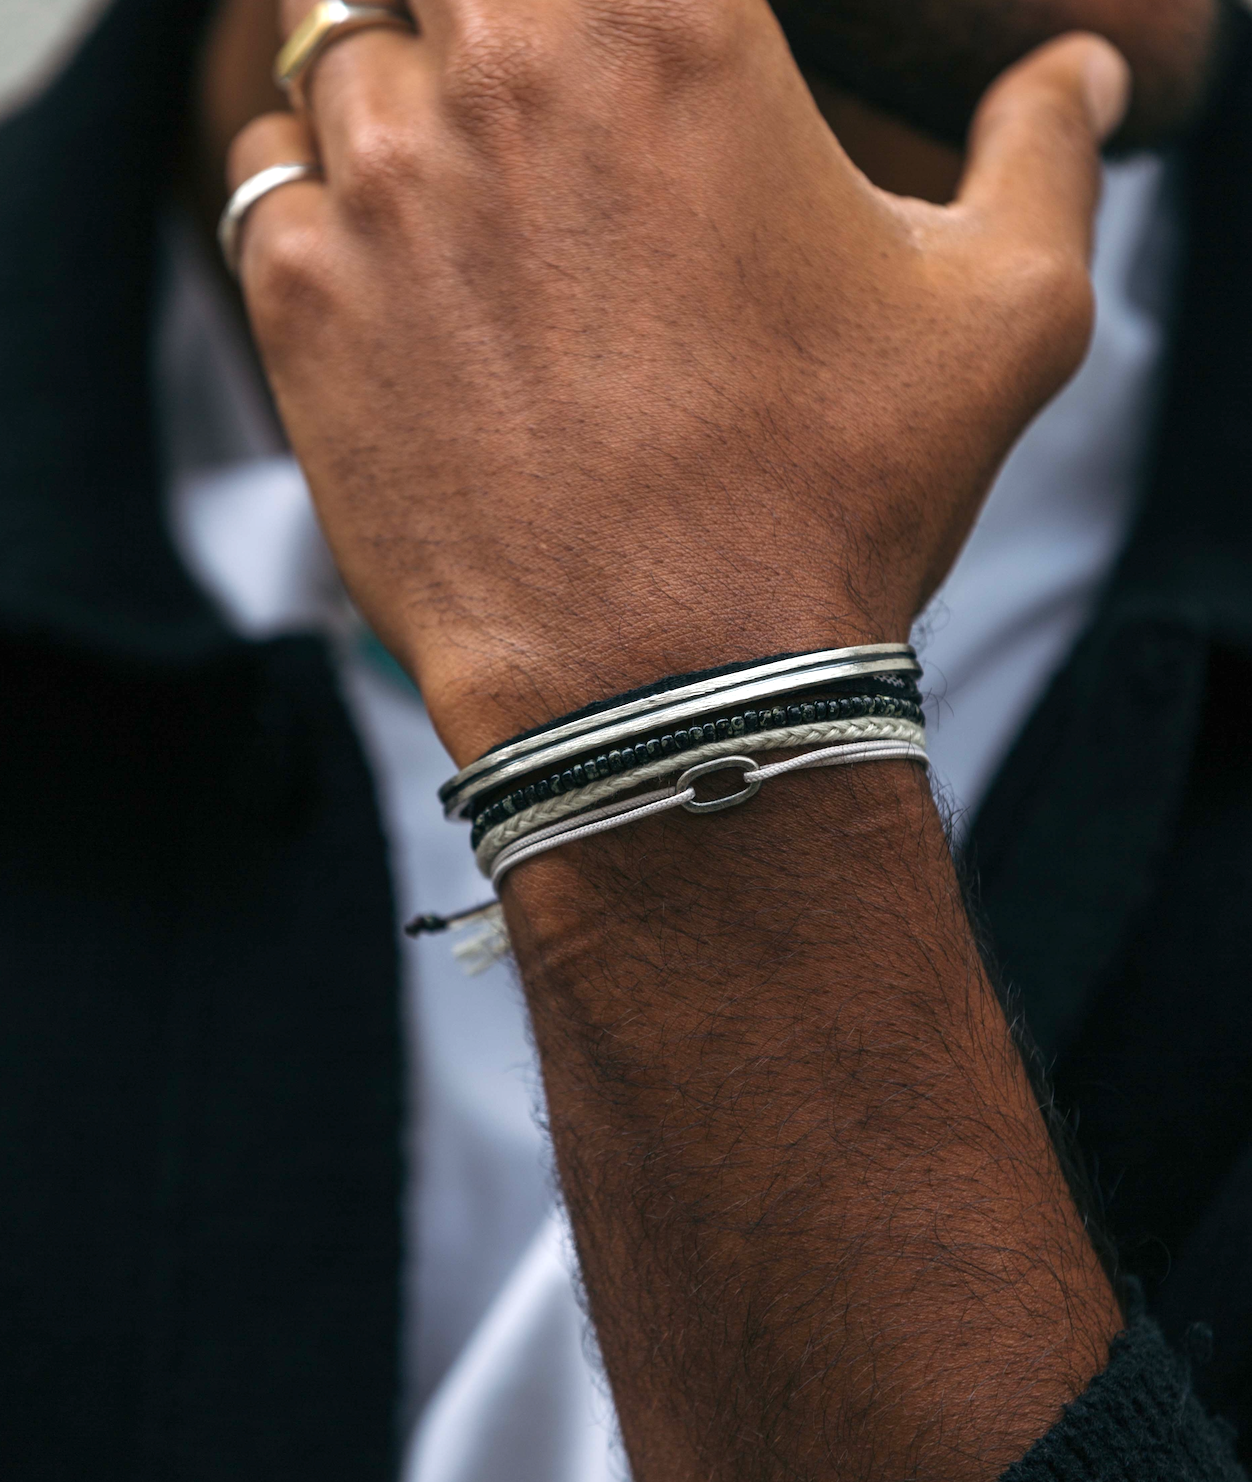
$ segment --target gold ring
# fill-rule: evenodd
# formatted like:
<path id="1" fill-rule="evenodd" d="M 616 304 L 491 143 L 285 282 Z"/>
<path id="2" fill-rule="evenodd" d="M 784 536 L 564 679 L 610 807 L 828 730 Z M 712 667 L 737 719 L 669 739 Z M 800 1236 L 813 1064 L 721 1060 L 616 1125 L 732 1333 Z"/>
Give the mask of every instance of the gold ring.
<path id="1" fill-rule="evenodd" d="M 311 66 L 329 46 L 342 37 L 365 28 L 383 27 L 414 32 L 416 28 L 408 15 L 386 6 L 350 4 L 343 0 L 320 0 L 291 35 L 276 57 L 273 75 L 276 83 L 287 91 L 295 108 L 303 107 L 305 78 Z"/>

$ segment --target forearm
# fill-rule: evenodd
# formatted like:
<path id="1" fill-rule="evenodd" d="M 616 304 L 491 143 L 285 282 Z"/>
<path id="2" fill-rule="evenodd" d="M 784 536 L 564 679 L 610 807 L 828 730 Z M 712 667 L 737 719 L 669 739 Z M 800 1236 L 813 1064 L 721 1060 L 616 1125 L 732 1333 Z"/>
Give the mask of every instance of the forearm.
<path id="1" fill-rule="evenodd" d="M 787 777 L 741 808 L 709 818 L 671 815 L 536 860 L 510 878 L 505 898 L 542 1056 L 553 1137 L 591 1305 L 637 1480 L 761 1475 L 991 1477 L 1021 1454 L 1102 1366 L 1120 1316 L 1066 1189 L 1006 1024 L 977 958 L 938 817 L 918 768 L 888 764 Z"/>

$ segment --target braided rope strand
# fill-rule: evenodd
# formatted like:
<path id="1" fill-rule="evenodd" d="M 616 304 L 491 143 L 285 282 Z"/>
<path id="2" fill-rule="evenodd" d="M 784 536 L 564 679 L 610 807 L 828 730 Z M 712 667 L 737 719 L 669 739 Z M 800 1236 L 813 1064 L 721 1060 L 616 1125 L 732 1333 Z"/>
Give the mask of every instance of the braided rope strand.
<path id="1" fill-rule="evenodd" d="M 689 772 L 680 776 L 672 791 L 665 788 L 608 804 L 538 830 L 501 850 L 490 864 L 490 880 L 497 890 L 505 874 L 517 865 L 549 850 L 680 807 L 696 809 L 694 785 L 681 786 L 684 779 L 701 768 L 697 763 Z M 887 760 L 903 760 L 930 765 L 924 748 L 907 741 L 878 739 L 828 746 L 759 768 L 751 758 L 731 755 L 727 764 L 744 766 L 746 778 L 755 784 L 720 804 L 709 804 L 704 807 L 730 807 L 754 795 L 761 782 L 799 770 Z"/>
<path id="2" fill-rule="evenodd" d="M 587 785 L 575 792 L 534 804 L 487 831 L 474 853 L 482 874 L 490 876 L 492 862 L 501 851 L 525 835 L 630 791 L 642 784 L 682 772 L 699 763 L 730 755 L 871 740 L 897 740 L 919 747 L 924 746 L 924 727 L 912 721 L 878 717 L 866 717 L 843 720 L 811 723 L 726 738 L 639 766 L 630 772 L 615 775 Z"/>

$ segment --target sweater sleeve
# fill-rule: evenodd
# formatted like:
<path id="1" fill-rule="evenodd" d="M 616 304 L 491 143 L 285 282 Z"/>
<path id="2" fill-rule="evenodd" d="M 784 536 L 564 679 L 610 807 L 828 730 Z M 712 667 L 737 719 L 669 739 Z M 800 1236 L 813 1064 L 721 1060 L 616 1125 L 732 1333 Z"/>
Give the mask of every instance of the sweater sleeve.
<path id="1" fill-rule="evenodd" d="M 1245 1473 L 1235 1458 L 1231 1429 L 1207 1416 L 1191 1388 L 1189 1365 L 1167 1345 L 1155 1323 L 1139 1312 L 1111 1345 L 1108 1365 L 1064 1412 L 1052 1429 L 1002 1475 L 1000 1482 L 1246 1482 Z"/>

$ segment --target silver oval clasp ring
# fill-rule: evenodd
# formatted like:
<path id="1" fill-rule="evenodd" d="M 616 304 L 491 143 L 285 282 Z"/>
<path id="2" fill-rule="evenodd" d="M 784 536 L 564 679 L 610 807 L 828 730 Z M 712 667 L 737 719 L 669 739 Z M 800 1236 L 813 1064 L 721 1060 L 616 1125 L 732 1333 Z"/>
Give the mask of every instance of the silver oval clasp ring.
<path id="1" fill-rule="evenodd" d="M 711 760 L 691 767 L 680 776 L 676 785 L 676 792 L 685 791 L 696 779 L 722 770 L 739 770 L 744 774 L 745 785 L 740 791 L 708 802 L 684 801 L 681 806 L 691 813 L 713 813 L 739 805 L 756 795 L 762 785 L 757 764 L 751 757 L 729 756 Z"/>

